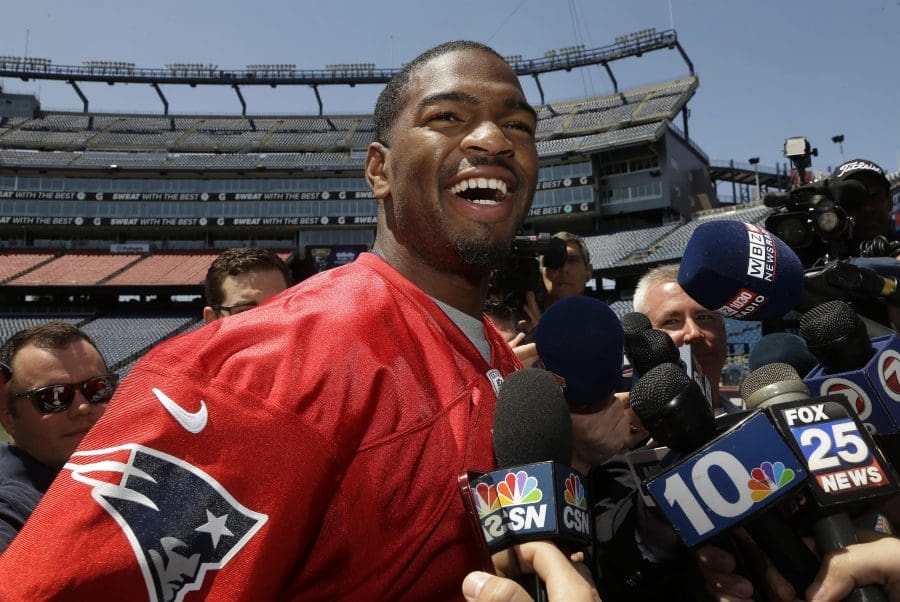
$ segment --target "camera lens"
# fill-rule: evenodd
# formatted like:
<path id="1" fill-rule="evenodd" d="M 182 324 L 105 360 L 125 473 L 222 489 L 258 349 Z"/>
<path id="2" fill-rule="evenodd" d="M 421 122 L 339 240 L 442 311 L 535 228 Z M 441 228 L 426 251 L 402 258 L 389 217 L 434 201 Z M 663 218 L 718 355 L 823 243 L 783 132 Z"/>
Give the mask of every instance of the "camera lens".
<path id="1" fill-rule="evenodd" d="M 768 229 L 792 248 L 801 248 L 807 246 L 812 242 L 806 216 L 789 216 L 785 215 L 774 221 Z"/>

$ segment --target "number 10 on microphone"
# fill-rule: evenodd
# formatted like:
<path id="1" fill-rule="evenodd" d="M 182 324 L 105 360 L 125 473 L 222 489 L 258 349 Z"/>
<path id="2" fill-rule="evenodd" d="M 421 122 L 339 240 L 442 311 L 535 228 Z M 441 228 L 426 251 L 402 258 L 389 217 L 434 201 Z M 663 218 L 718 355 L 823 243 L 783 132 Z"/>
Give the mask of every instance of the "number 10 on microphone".
<path id="1" fill-rule="evenodd" d="M 734 527 L 750 516 L 782 499 L 785 495 L 803 486 L 809 476 L 800 460 L 765 414 L 757 412 L 709 442 L 706 446 L 648 482 L 647 486 L 650 493 L 686 545 L 694 546 Z"/>

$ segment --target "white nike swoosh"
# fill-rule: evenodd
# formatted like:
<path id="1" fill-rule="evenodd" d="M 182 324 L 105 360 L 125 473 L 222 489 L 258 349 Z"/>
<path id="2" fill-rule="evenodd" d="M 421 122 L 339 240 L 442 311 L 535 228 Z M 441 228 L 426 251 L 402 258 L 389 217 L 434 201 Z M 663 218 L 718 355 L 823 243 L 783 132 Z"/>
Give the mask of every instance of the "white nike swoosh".
<path id="1" fill-rule="evenodd" d="M 201 408 L 195 412 L 188 412 L 159 389 L 152 387 L 152 391 L 165 409 L 184 429 L 193 434 L 198 434 L 206 427 L 208 416 L 208 411 L 204 401 L 200 400 Z"/>

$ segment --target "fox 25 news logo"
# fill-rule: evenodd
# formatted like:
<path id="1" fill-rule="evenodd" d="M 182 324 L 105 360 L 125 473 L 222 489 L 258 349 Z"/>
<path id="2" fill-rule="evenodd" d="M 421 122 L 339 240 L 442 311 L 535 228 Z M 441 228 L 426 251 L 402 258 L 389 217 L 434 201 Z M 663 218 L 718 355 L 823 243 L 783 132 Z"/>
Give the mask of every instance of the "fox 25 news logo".
<path id="1" fill-rule="evenodd" d="M 778 405 L 773 408 L 773 416 L 805 463 L 811 476 L 812 493 L 821 505 L 826 506 L 882 495 L 897 487 L 895 476 L 859 419 L 843 395 L 832 395 L 815 399 Z"/>

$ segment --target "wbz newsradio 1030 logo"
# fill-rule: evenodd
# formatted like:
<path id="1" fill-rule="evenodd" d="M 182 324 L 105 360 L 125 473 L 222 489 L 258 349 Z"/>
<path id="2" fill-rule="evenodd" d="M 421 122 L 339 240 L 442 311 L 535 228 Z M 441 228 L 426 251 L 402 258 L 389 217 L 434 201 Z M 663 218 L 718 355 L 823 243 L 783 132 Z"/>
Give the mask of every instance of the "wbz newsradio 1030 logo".
<path id="1" fill-rule="evenodd" d="M 590 542 L 591 530 L 586 497 L 582 477 L 571 469 L 549 462 L 542 462 L 488 473 L 477 478 L 471 485 L 471 494 L 482 528 L 483 533 L 491 552 L 503 549 L 513 541 L 525 541 L 551 535 L 576 542 Z"/>
<path id="2" fill-rule="evenodd" d="M 777 249 L 772 235 L 766 231 L 751 224 L 743 223 L 748 235 L 748 256 L 747 275 L 774 285 L 774 275 L 777 268 Z M 741 318 L 752 315 L 767 301 L 767 296 L 746 288 L 742 288 L 731 301 L 716 311 L 727 317 Z"/>

